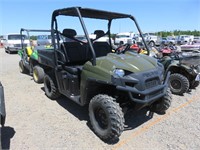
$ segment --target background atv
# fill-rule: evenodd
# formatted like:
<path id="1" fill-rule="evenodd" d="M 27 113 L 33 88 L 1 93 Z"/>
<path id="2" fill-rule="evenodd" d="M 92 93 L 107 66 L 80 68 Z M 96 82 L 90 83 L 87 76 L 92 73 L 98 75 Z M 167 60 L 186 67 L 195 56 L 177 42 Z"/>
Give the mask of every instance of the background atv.
<path id="1" fill-rule="evenodd" d="M 176 94 L 181 95 L 186 92 L 190 89 L 195 88 L 199 85 L 200 77 L 200 53 L 198 52 L 196 53 L 184 53 L 176 54 L 175 57 L 172 57 L 166 56 L 161 59 L 161 63 L 164 65 L 166 72 L 166 73 L 170 71 L 171 73 L 169 80 L 169 85 L 172 92 L 172 93 Z"/>
<path id="2" fill-rule="evenodd" d="M 38 58 L 38 54 L 37 49 L 45 46 L 40 46 L 40 47 L 36 45 L 33 45 L 32 41 L 30 39 L 30 32 L 48 32 L 50 35 L 50 30 L 39 30 L 23 29 L 23 27 L 20 31 L 21 36 L 24 33 L 22 32 L 26 32 L 28 38 L 30 42 L 30 46 L 26 47 L 23 46 L 24 45 L 23 42 L 25 40 L 21 39 L 22 42 L 22 49 L 18 51 L 19 56 L 20 54 L 21 60 L 19 62 L 20 72 L 23 73 L 28 73 L 33 76 L 33 80 L 37 83 L 43 83 L 44 73 L 43 69 L 40 64 Z"/>
<path id="3" fill-rule="evenodd" d="M 159 114 L 164 114 L 169 107 L 171 102 L 171 93 L 167 86 L 169 74 L 164 80 L 163 75 L 164 69 L 162 64 L 161 64 L 155 59 L 146 55 L 141 55 L 125 50 L 114 53 L 112 52 L 111 33 L 111 24 L 117 20 L 123 20 L 128 19 L 131 23 L 131 27 L 134 27 L 133 24 L 134 23 L 144 42 L 144 40 L 139 27 L 135 19 L 132 15 L 85 8 L 77 7 L 73 7 L 63 9 L 55 10 L 52 15 L 51 30 L 52 40 L 54 51 L 38 50 L 39 58 L 45 69 L 44 86 L 45 94 L 51 99 L 57 99 L 61 94 L 74 101 L 78 104 L 82 106 L 89 104 L 89 115 L 91 124 L 95 133 L 104 141 L 116 141 L 124 129 L 124 118 L 125 108 L 137 110 L 144 108 L 152 112 L 155 112 Z M 93 20 L 97 26 L 99 21 L 104 22 L 107 31 L 106 33 L 102 30 L 93 30 L 97 38 L 90 39 L 85 21 L 89 20 L 90 25 Z M 62 33 L 58 30 L 59 24 L 57 20 L 60 20 L 59 16 L 67 16 L 64 18 L 71 19 L 68 22 L 76 22 L 76 26 L 72 25 L 73 29 L 70 28 L 64 29 Z M 74 29 L 77 25 L 78 27 L 77 31 L 84 30 L 80 34 L 84 33 L 87 40 L 87 42 L 78 40 L 76 37 L 77 33 Z M 110 40 L 106 41 L 97 40 L 104 36 L 107 36 Z M 61 43 L 59 36 L 64 37 Z M 71 27 L 69 23 L 61 26 L 67 26 Z M 147 50 L 147 54 L 149 54 L 148 49 L 145 42 Z"/>
<path id="4" fill-rule="evenodd" d="M 0 110 L 1 118 L 1 122 L 2 128 L 4 126 L 6 117 L 5 105 L 4 94 L 3 86 L 2 85 L 0 81 Z"/>

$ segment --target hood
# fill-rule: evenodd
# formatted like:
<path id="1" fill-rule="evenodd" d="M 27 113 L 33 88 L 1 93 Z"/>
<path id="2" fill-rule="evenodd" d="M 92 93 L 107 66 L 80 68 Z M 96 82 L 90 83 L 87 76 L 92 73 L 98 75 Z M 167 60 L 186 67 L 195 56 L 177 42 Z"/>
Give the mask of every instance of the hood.
<path id="1" fill-rule="evenodd" d="M 110 53 L 106 56 L 97 58 L 96 62 L 96 66 L 92 66 L 91 63 L 92 62 L 87 62 L 84 66 L 84 70 L 88 72 L 90 72 L 91 75 L 100 80 L 106 80 L 111 79 L 112 74 L 113 76 L 113 71 L 116 69 L 122 69 L 126 72 L 132 73 L 136 73 L 148 71 L 156 68 L 157 66 L 157 60 L 153 58 L 146 55 L 138 54 L 131 52 L 127 52 L 124 54 L 120 54 Z"/>
<path id="2" fill-rule="evenodd" d="M 132 72 L 141 72 L 153 69 L 157 65 L 157 61 L 153 58 L 147 57 L 149 56 L 134 53 L 128 52 L 124 54 L 117 54 L 111 53 L 106 56 L 99 59 L 97 59 L 97 66 L 101 67 L 102 68 L 106 69 L 109 71 L 111 71 L 117 68 Z"/>

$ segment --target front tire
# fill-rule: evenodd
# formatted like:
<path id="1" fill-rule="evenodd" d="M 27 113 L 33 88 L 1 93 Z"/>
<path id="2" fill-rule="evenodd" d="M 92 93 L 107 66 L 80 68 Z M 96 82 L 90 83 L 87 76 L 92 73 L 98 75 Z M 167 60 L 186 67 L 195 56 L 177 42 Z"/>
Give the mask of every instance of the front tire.
<path id="1" fill-rule="evenodd" d="M 107 141 L 114 141 L 118 140 L 119 136 L 120 136 L 124 129 L 124 118 L 121 107 L 120 108 L 119 104 L 114 101 L 115 99 L 109 96 L 100 94 L 96 96 L 90 101 L 89 107 L 89 111 L 90 121 L 94 131 L 102 140 Z"/>
<path id="2" fill-rule="evenodd" d="M 184 76 L 178 73 L 174 73 L 176 74 L 172 74 L 169 79 L 169 83 L 170 83 L 169 85 L 171 90 L 173 94 L 182 95 L 189 90 L 189 83 L 188 79 Z"/>
<path id="3" fill-rule="evenodd" d="M 44 71 L 42 67 L 41 69 L 41 67 L 37 65 L 38 66 L 34 66 L 33 69 L 33 80 L 37 83 L 43 83 L 44 77 Z"/>
<path id="4" fill-rule="evenodd" d="M 170 90 L 170 88 L 168 88 L 165 95 L 164 94 L 164 98 L 163 96 L 162 99 L 154 103 L 150 106 L 150 111 L 154 112 L 160 115 L 161 115 L 165 114 L 167 109 L 169 109 L 169 108 L 171 105 L 172 98 L 172 94 Z"/>
<path id="5" fill-rule="evenodd" d="M 44 78 L 44 88 L 46 96 L 53 100 L 60 97 L 61 94 L 59 92 L 55 84 L 55 80 L 52 79 L 49 75 L 45 75 Z"/>
<path id="6" fill-rule="evenodd" d="M 6 51 L 8 54 L 11 54 L 10 48 L 8 47 L 7 46 Z"/>

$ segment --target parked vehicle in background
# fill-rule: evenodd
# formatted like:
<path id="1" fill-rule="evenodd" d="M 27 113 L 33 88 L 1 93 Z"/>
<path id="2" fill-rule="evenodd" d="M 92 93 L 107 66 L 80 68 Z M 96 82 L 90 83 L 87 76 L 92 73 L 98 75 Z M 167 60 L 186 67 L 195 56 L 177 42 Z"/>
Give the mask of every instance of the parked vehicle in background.
<path id="1" fill-rule="evenodd" d="M 176 43 L 176 38 L 173 36 L 167 36 L 167 40 L 169 45 L 175 45 Z"/>
<path id="2" fill-rule="evenodd" d="M 179 45 L 185 44 L 188 43 L 192 43 L 194 39 L 194 36 L 192 35 L 181 35 L 177 37 L 177 42 L 175 42 Z"/>
<path id="3" fill-rule="evenodd" d="M 200 42 L 196 42 L 195 44 L 194 42 L 191 44 L 187 44 L 179 46 L 181 47 L 181 51 L 200 51 Z"/>
<path id="4" fill-rule="evenodd" d="M 0 47 L 4 46 L 3 45 L 3 36 L 0 36 Z"/>
<path id="5" fill-rule="evenodd" d="M 174 37 L 162 37 L 161 40 L 161 44 L 164 45 L 172 45 L 176 44 L 176 41 Z"/>
<path id="6" fill-rule="evenodd" d="M 134 35 L 134 33 L 132 32 L 121 32 L 123 33 L 118 33 L 115 38 L 115 42 L 114 40 L 115 45 L 122 45 L 128 43 L 128 40 L 133 39 Z"/>
<path id="7" fill-rule="evenodd" d="M 195 36 L 193 42 L 196 43 L 200 43 L 200 36 L 196 37 Z"/>
<path id="8" fill-rule="evenodd" d="M 6 117 L 5 104 L 4 94 L 4 90 L 2 85 L 0 81 L 0 110 L 1 118 L 1 122 L 2 128 L 4 126 Z"/>
<path id="9" fill-rule="evenodd" d="M 85 36 L 86 35 L 77 35 L 75 38 L 83 42 L 87 42 L 87 40 Z"/>
<path id="10" fill-rule="evenodd" d="M 134 34 L 133 39 L 134 42 L 135 40 L 135 43 L 142 42 L 142 39 L 140 35 L 138 34 Z"/>
<path id="11" fill-rule="evenodd" d="M 39 33 L 43 32 L 51 34 L 50 33 L 51 30 L 42 30 L 30 29 L 26 29 L 22 28 L 20 31 L 21 36 L 22 35 L 25 34 L 27 35 L 27 39 L 30 41 L 31 45 L 29 46 L 24 47 L 23 40 L 21 41 L 22 43 L 22 49 L 18 51 L 19 56 L 20 54 L 21 59 L 19 62 L 19 68 L 21 73 L 29 74 L 33 76 L 33 80 L 37 83 L 43 83 L 44 73 L 43 69 L 41 66 L 37 50 L 42 48 L 51 49 L 52 47 L 43 43 L 43 44 L 39 46 L 35 45 L 37 46 L 32 45 L 32 43 L 30 37 L 30 33 Z"/>
<path id="12" fill-rule="evenodd" d="M 47 45 L 51 45 L 51 35 L 38 35 L 37 38 L 37 44 L 38 46 Z"/>
<path id="13" fill-rule="evenodd" d="M 161 44 L 163 45 L 167 45 L 168 43 L 167 37 L 162 37 L 161 40 Z"/>
<path id="14" fill-rule="evenodd" d="M 5 52 L 9 53 L 16 52 L 20 49 L 22 48 L 21 42 L 21 38 L 22 39 L 25 41 L 23 42 L 25 47 L 30 45 L 30 44 L 29 40 L 28 40 L 26 35 L 21 35 L 17 33 L 12 33 L 14 34 L 8 34 L 3 36 L 3 43 L 5 50 Z"/>
<path id="15" fill-rule="evenodd" d="M 143 35 L 145 39 L 145 40 L 149 46 L 153 47 L 154 46 L 162 44 L 161 43 L 161 37 L 160 37 L 153 33 L 144 33 Z"/>

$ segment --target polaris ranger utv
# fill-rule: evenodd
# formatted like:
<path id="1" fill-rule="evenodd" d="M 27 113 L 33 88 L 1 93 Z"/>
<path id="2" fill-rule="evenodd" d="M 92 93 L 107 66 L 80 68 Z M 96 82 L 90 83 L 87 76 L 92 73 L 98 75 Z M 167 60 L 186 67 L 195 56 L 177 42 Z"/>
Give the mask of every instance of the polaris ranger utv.
<path id="1" fill-rule="evenodd" d="M 44 87 L 45 93 L 50 99 L 57 99 L 61 94 L 82 106 L 89 105 L 89 115 L 91 124 L 95 133 L 104 141 L 116 141 L 124 130 L 124 108 L 139 110 L 145 107 L 151 112 L 155 112 L 159 114 L 164 114 L 166 110 L 170 107 L 171 99 L 171 93 L 167 86 L 169 75 L 164 79 L 163 73 L 165 68 L 157 60 L 146 55 L 140 55 L 130 51 L 128 49 L 116 52 L 112 49 L 111 36 L 111 27 L 112 21 L 120 19 L 127 19 L 132 22 L 131 27 L 135 25 L 144 42 L 144 40 L 138 24 L 132 15 L 105 11 L 78 7 L 70 7 L 72 8 L 67 8 L 55 10 L 52 15 L 51 30 L 53 49 L 52 51 L 38 50 L 38 52 L 41 62 L 45 67 Z M 89 19 L 94 20 L 96 24 L 89 24 L 89 28 L 98 26 L 97 21 L 106 22 L 107 33 L 101 30 L 94 31 L 96 38 L 91 39 L 85 24 Z M 69 28 L 64 29 L 60 33 L 59 27 L 65 26 L 70 26 L 71 23 L 74 28 L 79 25 L 80 25 L 87 40 L 87 43 L 76 38 L 77 33 L 76 30 Z M 77 19 L 77 22 L 68 21 L 65 25 L 58 24 L 59 16 L 62 18 L 70 18 Z M 110 39 L 105 42 L 101 39 L 106 36 Z M 66 38 L 60 42 L 59 34 Z"/>
<path id="2" fill-rule="evenodd" d="M 23 33 L 26 32 L 28 39 L 30 43 L 30 45 L 26 47 L 24 47 L 24 41 L 23 36 L 21 36 L 22 49 L 18 51 L 19 56 L 20 54 L 21 60 L 19 62 L 19 66 L 21 74 L 22 73 L 27 73 L 33 76 L 33 80 L 37 83 L 43 83 L 44 74 L 43 67 L 42 69 L 40 62 L 39 64 L 37 49 L 49 48 L 49 45 L 40 46 L 34 45 L 31 41 L 30 36 L 30 32 L 38 33 L 38 32 L 42 33 L 40 32 L 44 33 L 44 32 L 49 34 L 51 33 L 50 31 L 52 30 L 43 30 L 31 29 L 27 29 L 21 28 L 20 33 L 21 35 L 25 34 Z"/>

